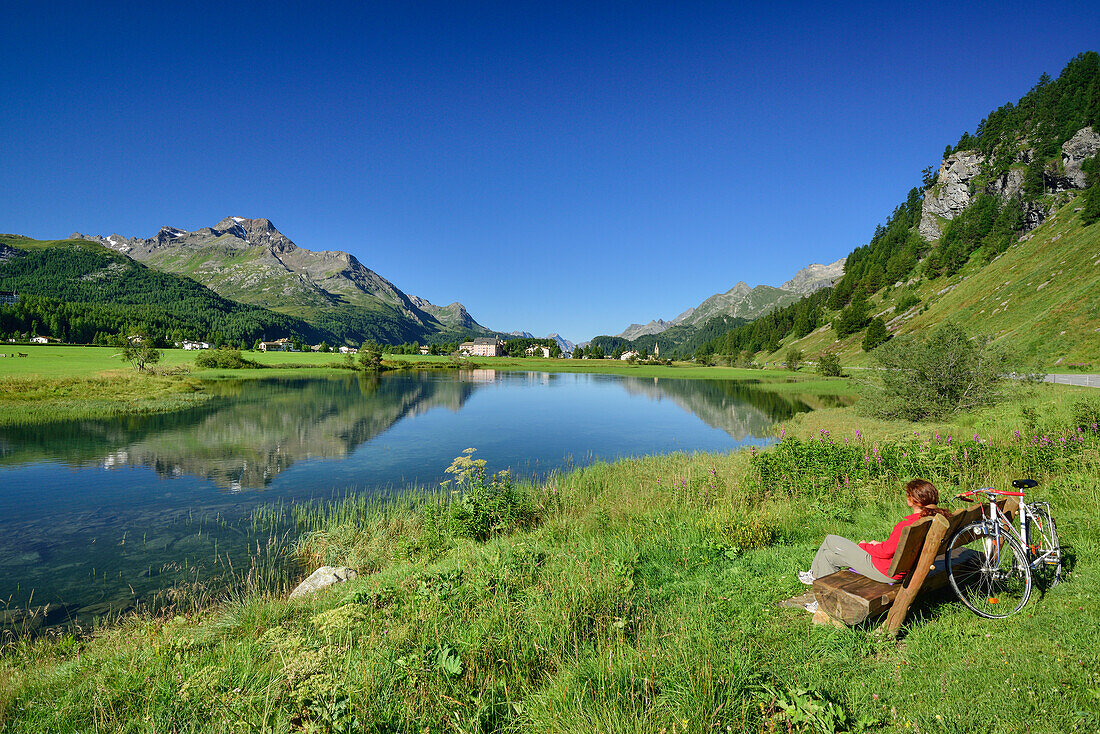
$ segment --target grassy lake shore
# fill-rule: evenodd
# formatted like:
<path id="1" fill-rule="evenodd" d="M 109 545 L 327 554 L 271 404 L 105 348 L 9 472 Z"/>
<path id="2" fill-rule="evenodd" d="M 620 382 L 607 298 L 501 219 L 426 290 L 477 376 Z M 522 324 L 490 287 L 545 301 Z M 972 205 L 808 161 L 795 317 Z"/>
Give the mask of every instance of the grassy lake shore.
<path id="1" fill-rule="evenodd" d="M 1090 425 L 1076 425 L 1092 394 L 1085 390 L 1046 385 L 1021 391 L 1014 402 L 935 425 L 868 421 L 848 407 L 804 413 L 783 426 L 784 442 L 770 450 L 648 457 L 591 466 L 494 496 L 494 503 L 459 502 L 448 491 L 414 495 L 382 505 L 359 499 L 270 510 L 298 527 L 297 556 L 309 566 L 326 563 L 357 567 L 361 577 L 300 601 L 287 602 L 285 588 L 237 595 L 199 613 L 135 614 L 90 636 L 8 640 L 0 654 L 0 731 L 262 731 L 384 732 L 563 731 L 642 732 L 787 731 L 1097 731 L 1100 719 L 1100 534 L 1100 440 Z M 1042 483 L 1032 496 L 1050 500 L 1070 563 L 1065 583 L 1035 594 L 1022 612 L 1004 621 L 981 620 L 946 593 L 919 600 L 898 641 L 875 634 L 870 625 L 847 630 L 812 626 L 802 610 L 781 609 L 775 602 L 805 590 L 796 579 L 825 533 L 880 539 L 905 512 L 899 483 L 914 475 L 928 476 L 945 494 L 1032 474 Z M 479 540 L 476 520 L 488 511 L 498 530 Z"/>
<path id="2" fill-rule="evenodd" d="M 54 421 L 168 412 L 195 407 L 214 398 L 203 386 L 203 380 L 232 379 L 257 379 L 294 376 L 347 374 L 345 355 L 328 353 L 246 353 L 247 358 L 262 365 L 264 369 L 195 369 L 196 352 L 176 349 L 163 350 L 161 361 L 149 372 L 137 372 L 121 361 L 117 348 L 77 346 L 4 345 L 4 353 L 28 355 L 0 358 L 0 425 L 48 423 Z M 483 357 L 458 360 L 454 358 L 419 355 L 385 355 L 384 369 L 492 369 L 496 370 L 610 374 L 649 378 L 703 379 L 732 379 L 749 381 L 764 390 L 825 395 L 851 394 L 851 382 L 779 370 L 750 370 L 698 366 L 688 363 L 666 366 L 633 365 L 607 360 L 516 359 Z"/>

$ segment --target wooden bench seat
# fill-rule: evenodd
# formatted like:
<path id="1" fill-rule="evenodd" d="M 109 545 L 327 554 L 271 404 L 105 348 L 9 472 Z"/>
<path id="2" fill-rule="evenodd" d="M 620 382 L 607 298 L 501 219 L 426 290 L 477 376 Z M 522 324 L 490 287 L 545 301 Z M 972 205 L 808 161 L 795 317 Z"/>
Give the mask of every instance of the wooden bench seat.
<path id="1" fill-rule="evenodd" d="M 892 576 L 905 571 L 905 578 L 892 584 L 878 582 L 846 569 L 814 581 L 813 591 L 821 612 L 847 625 L 854 625 L 889 611 L 886 627 L 889 631 L 896 632 L 903 622 L 909 606 L 918 593 L 942 588 L 948 583 L 943 556 L 947 543 L 957 530 L 981 518 L 983 506 L 976 504 L 956 511 L 946 518 L 940 515 L 924 518 L 903 529 L 896 552 L 887 575 Z M 997 503 L 1011 517 L 1019 506 L 1016 497 Z"/>

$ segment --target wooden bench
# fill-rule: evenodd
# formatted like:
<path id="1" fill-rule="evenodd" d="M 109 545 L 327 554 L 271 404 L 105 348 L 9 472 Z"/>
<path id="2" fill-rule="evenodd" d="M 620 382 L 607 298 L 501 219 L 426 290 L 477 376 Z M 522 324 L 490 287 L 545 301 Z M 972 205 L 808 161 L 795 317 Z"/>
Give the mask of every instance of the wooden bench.
<path id="1" fill-rule="evenodd" d="M 949 516 L 936 515 L 920 519 L 902 530 L 897 549 L 887 575 L 893 576 L 906 571 L 905 578 L 892 584 L 878 582 L 846 569 L 814 581 L 813 591 L 820 610 L 830 617 L 847 625 L 854 625 L 887 611 L 886 630 L 893 634 L 901 627 L 911 603 L 919 593 L 938 589 L 948 584 L 944 555 L 947 543 L 957 530 L 982 517 L 983 505 L 975 504 L 954 512 Z M 1011 516 L 1018 510 L 1018 500 L 1013 497 L 998 502 L 999 506 Z"/>

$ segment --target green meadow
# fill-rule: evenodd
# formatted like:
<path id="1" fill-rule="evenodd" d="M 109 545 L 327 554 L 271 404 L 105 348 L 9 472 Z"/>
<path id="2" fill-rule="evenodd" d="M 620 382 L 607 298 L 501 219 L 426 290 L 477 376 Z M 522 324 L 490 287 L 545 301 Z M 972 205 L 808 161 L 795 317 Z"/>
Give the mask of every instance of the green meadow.
<path id="1" fill-rule="evenodd" d="M 298 537 L 292 555 L 306 573 L 319 564 L 348 565 L 361 576 L 302 600 L 286 601 L 289 585 L 246 584 L 205 608 L 139 613 L 94 630 L 65 630 L 35 639 L 8 638 L 0 653 L 0 731 L 9 732 L 493 732 L 839 732 L 843 731 L 1022 732 L 1098 731 L 1100 721 L 1100 464 L 1100 436 L 1094 427 L 1100 397 L 1084 388 L 1022 386 L 1009 402 L 934 424 L 873 421 L 846 407 L 803 413 L 781 427 L 783 441 L 766 451 L 657 456 L 592 466 L 521 485 L 478 466 L 476 452 L 455 462 L 452 485 L 380 502 L 359 498 L 265 509 L 254 517 L 258 527 L 292 524 Z M 805 590 L 797 580 L 825 533 L 881 539 L 904 513 L 900 484 L 915 475 L 933 480 L 944 495 L 1031 475 L 1041 482 L 1032 497 L 1050 500 L 1068 562 L 1063 584 L 1038 590 L 1022 612 L 1006 620 L 979 619 L 946 592 L 920 598 L 897 639 L 882 635 L 873 621 L 848 630 L 812 625 L 808 613 L 777 604 Z"/>

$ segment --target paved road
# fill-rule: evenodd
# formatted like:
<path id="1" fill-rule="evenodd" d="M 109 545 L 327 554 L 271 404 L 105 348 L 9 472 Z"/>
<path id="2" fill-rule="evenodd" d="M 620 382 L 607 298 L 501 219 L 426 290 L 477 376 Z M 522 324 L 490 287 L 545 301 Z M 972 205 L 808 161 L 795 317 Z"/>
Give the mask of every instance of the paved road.
<path id="1" fill-rule="evenodd" d="M 1047 374 L 1044 379 L 1047 382 L 1080 386 L 1096 387 L 1100 388 L 1100 375 L 1092 374 Z"/>

